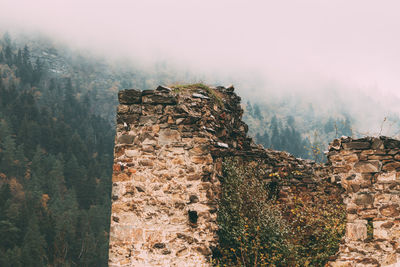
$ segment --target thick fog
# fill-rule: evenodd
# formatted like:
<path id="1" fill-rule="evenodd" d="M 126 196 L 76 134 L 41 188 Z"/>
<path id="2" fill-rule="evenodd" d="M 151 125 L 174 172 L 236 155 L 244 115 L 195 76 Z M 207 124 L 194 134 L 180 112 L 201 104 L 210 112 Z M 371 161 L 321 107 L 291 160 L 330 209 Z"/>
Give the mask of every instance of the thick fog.
<path id="1" fill-rule="evenodd" d="M 400 2 L 395 0 L 378 1 L 362 0 L 285 0 L 275 1 L 259 0 L 249 1 L 229 0 L 141 1 L 106 0 L 64 1 L 44 0 L 32 1 L 0 0 L 0 28 L 42 33 L 75 47 L 115 58 L 129 58 L 149 67 L 155 62 L 165 60 L 179 69 L 197 72 L 214 80 L 229 81 L 238 85 L 239 92 L 247 98 L 260 100 L 279 95 L 291 94 L 309 99 L 326 112 L 339 101 L 358 116 L 363 129 L 377 128 L 384 117 L 391 112 L 400 113 L 398 102 L 400 83 L 400 15 Z"/>

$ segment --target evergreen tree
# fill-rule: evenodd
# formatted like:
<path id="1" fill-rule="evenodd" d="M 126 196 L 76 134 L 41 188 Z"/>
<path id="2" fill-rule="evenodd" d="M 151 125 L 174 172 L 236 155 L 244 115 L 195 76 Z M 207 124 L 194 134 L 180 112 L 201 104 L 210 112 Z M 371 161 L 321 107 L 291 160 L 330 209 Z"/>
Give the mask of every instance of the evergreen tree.
<path id="1" fill-rule="evenodd" d="M 247 103 L 246 108 L 249 114 L 253 116 L 254 116 L 253 109 L 251 104 L 250 101 L 247 101 Z"/>
<path id="2" fill-rule="evenodd" d="M 16 155 L 16 145 L 14 139 L 10 135 L 3 137 L 1 144 L 0 149 L 1 147 L 1 160 L 0 164 L 1 170 L 5 172 L 10 175 L 15 175 L 16 169 L 15 159 Z"/>
<path id="3" fill-rule="evenodd" d="M 81 80 L 72 77 L 64 79 L 56 75 L 48 75 L 47 65 L 38 59 L 32 64 L 33 55 L 27 46 L 18 49 L 7 35 L 0 42 L 0 71 L 0 85 L 0 266 L 107 266 L 108 236 L 109 226 L 113 136 L 112 126 L 101 117 L 94 114 L 93 101 L 99 101 L 91 97 L 98 93 L 96 89 L 78 99 L 77 92 L 87 90 L 86 85 L 80 85 Z"/>
<path id="4" fill-rule="evenodd" d="M 254 104 L 253 107 L 253 113 L 254 117 L 260 120 L 263 120 L 263 116 L 261 114 L 260 108 L 258 104 Z"/>
<path id="5" fill-rule="evenodd" d="M 32 83 L 34 84 L 38 84 L 40 82 L 41 78 L 44 73 L 44 66 L 42 62 L 41 62 L 39 58 L 37 58 L 35 62 L 35 64 L 32 73 Z"/>
<path id="6" fill-rule="evenodd" d="M 1 220 L 0 223 L 0 246 L 2 247 L 13 248 L 18 242 L 19 237 L 20 233 L 20 229 L 19 229 L 11 222 L 7 220 Z"/>
<path id="7" fill-rule="evenodd" d="M 19 247 L 15 246 L 15 247 L 11 249 L 7 249 L 5 252 L 1 252 L 0 250 L 0 266 L 9 267 L 22 267 L 23 265 L 21 261 L 22 255 L 21 249 Z"/>
<path id="8" fill-rule="evenodd" d="M 271 120 L 271 136 L 270 143 L 272 148 L 279 150 L 279 149 L 281 146 L 280 134 L 278 126 L 278 122 L 276 116 L 274 115 Z"/>
<path id="9" fill-rule="evenodd" d="M 46 266 L 47 262 L 46 249 L 46 243 L 44 238 L 39 229 L 38 222 L 36 216 L 32 216 L 29 222 L 29 226 L 24 238 L 22 250 L 22 263 L 26 266 L 39 267 Z"/>

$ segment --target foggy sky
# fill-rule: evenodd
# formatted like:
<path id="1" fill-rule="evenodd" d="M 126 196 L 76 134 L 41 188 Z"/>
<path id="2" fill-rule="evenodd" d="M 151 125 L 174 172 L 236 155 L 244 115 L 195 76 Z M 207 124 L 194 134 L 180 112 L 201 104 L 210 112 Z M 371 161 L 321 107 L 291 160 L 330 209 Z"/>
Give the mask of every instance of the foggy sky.
<path id="1" fill-rule="evenodd" d="M 235 77 L 257 75 L 268 85 L 257 90 L 309 90 L 318 94 L 326 84 L 335 83 L 353 92 L 361 91 L 383 102 L 385 96 L 393 94 L 400 96 L 400 15 L 400 2 L 396 0 L 375 1 L 365 0 L 226 0 L 138 0 L 134 1 L 112 0 L 19 0 L 0 0 L 0 27 L 12 27 L 32 31 L 39 31 L 80 48 L 92 49 L 102 54 L 135 58 L 150 63 L 164 58 L 185 68 Z"/>

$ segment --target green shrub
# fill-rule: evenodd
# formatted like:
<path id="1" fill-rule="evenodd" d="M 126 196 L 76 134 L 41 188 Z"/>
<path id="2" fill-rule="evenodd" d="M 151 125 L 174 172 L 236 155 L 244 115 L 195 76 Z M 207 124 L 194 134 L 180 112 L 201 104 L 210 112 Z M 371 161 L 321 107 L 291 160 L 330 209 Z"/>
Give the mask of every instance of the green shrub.
<path id="1" fill-rule="evenodd" d="M 288 218 L 293 232 L 293 237 L 291 242 L 295 248 L 296 254 L 296 262 L 298 266 L 325 266 L 331 256 L 335 255 L 339 248 L 340 241 L 345 233 L 346 219 L 346 210 L 341 198 L 334 195 L 325 194 L 321 193 L 312 199 L 306 192 L 298 193 L 297 197 L 293 199 L 294 206 L 290 209 Z"/>
<path id="2" fill-rule="evenodd" d="M 346 218 L 345 206 L 341 199 L 337 197 L 338 193 L 330 194 L 325 193 L 323 189 L 332 186 L 322 181 L 317 185 L 321 188 L 311 194 L 306 191 L 294 191 L 289 203 L 283 202 L 276 198 L 280 190 L 280 186 L 290 174 L 284 172 L 266 173 L 261 161 L 242 162 L 237 159 L 229 158 L 223 163 L 221 183 L 222 192 L 219 204 L 218 216 L 219 232 L 219 248 L 215 254 L 214 262 L 216 266 L 325 266 L 331 256 L 335 255 L 338 250 L 340 242 L 345 232 Z M 275 182 L 267 182 L 266 177 L 274 177 Z M 293 171 L 298 175 L 302 175 L 299 171 Z"/>
<path id="3" fill-rule="evenodd" d="M 215 261 L 219 266 L 287 266 L 291 260 L 291 246 L 288 241 L 289 237 L 289 229 L 286 222 L 282 217 L 272 198 L 268 193 L 269 189 L 268 184 L 259 179 L 262 171 L 252 164 L 248 165 L 241 164 L 238 160 L 232 159 L 228 159 L 223 164 L 222 196 L 219 203 L 218 219 L 219 229 L 220 255 L 218 255 Z"/>

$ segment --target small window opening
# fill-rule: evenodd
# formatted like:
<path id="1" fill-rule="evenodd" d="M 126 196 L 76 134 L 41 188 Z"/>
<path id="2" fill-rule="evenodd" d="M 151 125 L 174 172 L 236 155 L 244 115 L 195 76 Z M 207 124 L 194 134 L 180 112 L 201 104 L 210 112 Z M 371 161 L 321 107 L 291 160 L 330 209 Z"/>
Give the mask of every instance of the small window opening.
<path id="1" fill-rule="evenodd" d="M 195 224 L 197 223 L 198 217 L 197 211 L 190 211 L 189 209 L 188 214 L 190 223 Z"/>

